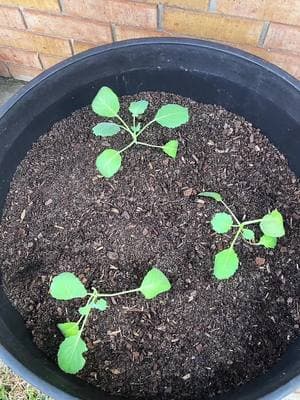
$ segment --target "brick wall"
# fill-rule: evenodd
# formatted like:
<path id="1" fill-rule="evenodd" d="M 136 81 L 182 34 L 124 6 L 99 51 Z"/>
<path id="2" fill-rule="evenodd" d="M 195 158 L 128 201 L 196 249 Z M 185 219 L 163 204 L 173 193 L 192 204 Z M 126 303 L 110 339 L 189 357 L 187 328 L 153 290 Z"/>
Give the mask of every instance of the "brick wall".
<path id="1" fill-rule="evenodd" d="M 183 36 L 203 38 L 230 44 L 266 59 L 278 65 L 300 79 L 300 0 L 0 0 L 0 75 L 28 80 L 54 64 L 74 54 L 101 44 L 124 39 L 154 36 Z"/>

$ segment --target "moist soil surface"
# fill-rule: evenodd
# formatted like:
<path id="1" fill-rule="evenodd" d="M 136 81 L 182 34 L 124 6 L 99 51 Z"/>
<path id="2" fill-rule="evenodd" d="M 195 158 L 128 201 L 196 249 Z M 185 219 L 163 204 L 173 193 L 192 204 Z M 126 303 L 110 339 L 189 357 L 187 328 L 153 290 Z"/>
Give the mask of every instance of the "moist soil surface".
<path id="1" fill-rule="evenodd" d="M 95 159 L 99 152 L 108 146 L 120 149 L 131 140 L 126 133 L 105 139 L 95 138 L 90 129 L 102 120 L 86 107 L 57 123 L 35 144 L 19 167 L 12 183 L 0 229 L 0 263 L 2 270 L 2 283 L 10 299 L 23 316 L 37 346 L 55 361 L 59 343 L 63 340 L 55 324 L 78 319 L 78 306 L 83 305 L 83 301 L 58 302 L 48 295 L 50 280 L 59 272 L 70 271 L 80 277 L 88 288 L 94 287 L 109 292 L 138 287 L 146 271 L 153 266 L 160 268 L 171 280 L 172 290 L 149 302 L 137 294 L 111 299 L 109 309 L 101 314 L 94 310 L 84 335 L 89 350 L 86 354 L 87 364 L 78 376 L 108 392 L 135 397 L 167 399 L 204 399 L 232 389 L 260 375 L 274 364 L 299 333 L 300 251 L 300 185 L 284 158 L 263 135 L 248 122 L 218 106 L 202 104 L 175 95 L 163 93 L 144 93 L 122 99 L 122 116 L 128 120 L 127 106 L 131 100 L 148 99 L 151 105 L 142 122 L 149 121 L 161 105 L 170 102 L 188 106 L 191 117 L 189 123 L 175 130 L 165 129 L 154 123 L 143 135 L 143 141 L 161 145 L 174 137 L 180 140 L 179 156 L 174 160 L 158 150 L 137 146 L 125 152 L 122 170 L 112 179 L 101 178 L 95 169 Z M 279 240 L 276 250 L 268 250 L 239 241 L 236 246 L 241 261 L 238 273 L 228 281 L 217 281 L 212 275 L 212 261 L 215 253 L 229 245 L 232 235 L 218 235 L 212 231 L 210 220 L 215 212 L 224 210 L 222 206 L 212 200 L 198 198 L 196 194 L 203 190 L 220 192 L 239 218 L 255 219 L 278 207 L 285 217 L 286 236 Z"/>

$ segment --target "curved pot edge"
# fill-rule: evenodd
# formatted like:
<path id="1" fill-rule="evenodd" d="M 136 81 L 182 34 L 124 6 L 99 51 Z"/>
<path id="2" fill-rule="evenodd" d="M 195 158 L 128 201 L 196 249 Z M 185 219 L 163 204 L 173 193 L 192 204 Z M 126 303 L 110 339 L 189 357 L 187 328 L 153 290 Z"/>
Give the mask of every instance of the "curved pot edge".
<path id="1" fill-rule="evenodd" d="M 259 57 L 240 49 L 231 46 L 205 40 L 176 37 L 172 38 L 158 37 L 152 38 L 134 39 L 121 41 L 93 48 L 72 56 L 65 60 L 51 67 L 37 76 L 22 88 L 5 103 L 0 108 L 0 119 L 4 116 L 6 112 L 10 110 L 16 102 L 24 96 L 32 89 L 42 83 L 45 79 L 62 70 L 68 66 L 93 55 L 113 51 L 114 49 L 142 45 L 150 45 L 158 43 L 161 44 L 178 45 L 176 44 L 207 48 L 208 49 L 216 49 L 220 51 L 252 62 L 266 69 L 293 86 L 296 90 L 300 90 L 300 81 L 290 74 L 279 67 Z"/>

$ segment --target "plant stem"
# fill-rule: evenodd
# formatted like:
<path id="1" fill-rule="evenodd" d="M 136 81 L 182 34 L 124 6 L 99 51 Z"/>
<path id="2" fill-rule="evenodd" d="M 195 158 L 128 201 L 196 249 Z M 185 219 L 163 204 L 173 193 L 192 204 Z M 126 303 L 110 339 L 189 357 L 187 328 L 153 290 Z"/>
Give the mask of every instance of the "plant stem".
<path id="1" fill-rule="evenodd" d="M 231 250 L 233 248 L 236 242 L 244 227 L 244 224 L 240 224 L 238 229 L 230 246 Z"/>
<path id="2" fill-rule="evenodd" d="M 133 289 L 119 292 L 115 293 L 108 293 L 104 294 L 100 293 L 97 294 L 97 297 L 111 297 L 127 294 L 137 292 L 141 289 L 139 288 L 135 288 L 137 289 Z"/>
<path id="3" fill-rule="evenodd" d="M 87 314 L 84 316 L 82 324 L 79 333 L 79 335 L 80 337 L 86 324 L 91 310 L 88 310 Z M 92 294 L 86 304 L 86 306 L 93 302 L 97 299 L 98 292 L 94 289 Z M 81 321 L 83 316 L 82 315 L 78 322 L 79 324 Z"/>
<path id="4" fill-rule="evenodd" d="M 144 131 L 144 130 L 148 128 L 151 124 L 155 122 L 155 119 L 154 119 L 150 121 L 138 132 L 139 133 L 135 136 L 137 136 L 137 139 Z"/>
<path id="5" fill-rule="evenodd" d="M 126 146 L 122 149 L 118 151 L 119 153 L 120 154 L 132 146 L 136 143 L 134 139 L 133 141 Z"/>
<path id="6" fill-rule="evenodd" d="M 134 130 L 135 132 L 136 124 L 136 118 L 134 114 L 133 119 L 133 124 Z"/>
<path id="7" fill-rule="evenodd" d="M 244 226 L 252 224 L 254 224 L 258 223 L 262 221 L 262 219 L 255 219 L 257 220 L 252 220 L 243 222 L 243 224 Z"/>
<path id="8" fill-rule="evenodd" d="M 149 147 L 158 148 L 162 148 L 162 146 L 155 145 L 146 143 L 145 142 L 141 142 L 137 141 L 136 143 L 137 145 L 141 145 Z"/>
<path id="9" fill-rule="evenodd" d="M 224 206 L 229 212 L 232 216 L 235 221 L 237 222 L 237 223 L 239 227 L 241 223 L 233 212 L 227 204 L 222 200 L 221 201 L 221 202 Z"/>

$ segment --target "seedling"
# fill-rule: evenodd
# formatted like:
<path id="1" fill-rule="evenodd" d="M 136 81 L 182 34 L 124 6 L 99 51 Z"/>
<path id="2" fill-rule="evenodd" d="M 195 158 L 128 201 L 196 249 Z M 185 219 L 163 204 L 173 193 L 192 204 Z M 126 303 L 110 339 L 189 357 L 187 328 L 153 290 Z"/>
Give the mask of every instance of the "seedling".
<path id="1" fill-rule="evenodd" d="M 96 136 L 107 137 L 116 135 L 123 129 L 131 135 L 132 139 L 130 143 L 120 150 L 110 148 L 106 149 L 99 154 L 96 160 L 96 166 L 101 175 L 109 179 L 116 174 L 120 168 L 122 163 L 122 153 L 134 145 L 139 145 L 153 148 L 157 148 L 161 150 L 172 158 L 176 158 L 179 143 L 178 140 L 173 139 L 161 146 L 147 143 L 140 141 L 139 138 L 146 129 L 155 122 L 164 127 L 172 128 L 176 128 L 189 121 L 188 109 L 179 105 L 173 104 L 163 105 L 157 112 L 154 119 L 142 126 L 138 119 L 143 115 L 147 108 L 149 103 L 145 100 L 136 101 L 130 103 L 129 110 L 133 118 L 131 127 L 119 116 L 120 105 L 118 97 L 110 88 L 104 86 L 98 92 L 92 103 L 92 108 L 95 113 L 102 117 L 112 118 L 116 118 L 117 122 L 102 122 L 97 124 L 92 131 Z"/>
<path id="2" fill-rule="evenodd" d="M 76 322 L 69 322 L 61 323 L 57 325 L 59 329 L 65 338 L 60 345 L 57 357 L 59 367 L 65 372 L 71 374 L 76 374 L 83 368 L 86 362 L 83 354 L 88 351 L 86 344 L 82 338 L 82 335 L 90 314 L 94 309 L 100 312 L 104 312 L 107 308 L 108 304 L 105 298 L 119 296 L 131 293 L 139 292 L 147 299 L 152 299 L 162 293 L 171 290 L 171 285 L 167 277 L 158 268 L 152 268 L 145 276 L 139 288 L 113 293 L 100 293 L 97 289 L 93 288 L 90 294 L 81 281 L 73 273 L 65 272 L 58 275 L 53 279 L 50 288 L 50 293 L 53 298 L 60 300 L 69 300 L 79 298 L 87 298 L 86 304 L 79 308 L 80 319 Z"/>
<path id="3" fill-rule="evenodd" d="M 224 234 L 229 232 L 233 228 L 237 229 L 230 246 L 227 248 L 217 253 L 214 260 L 214 276 L 220 280 L 227 279 L 233 276 L 237 270 L 239 265 L 239 257 L 234 248 L 235 245 L 240 236 L 249 244 L 258 246 L 262 246 L 268 249 L 275 249 L 277 242 L 277 238 L 283 237 L 285 235 L 285 231 L 283 223 L 283 218 L 280 212 L 276 209 L 259 219 L 249 220 L 241 222 L 239 220 L 230 208 L 224 201 L 221 195 L 215 192 L 203 192 L 198 195 L 214 199 L 216 201 L 221 203 L 229 213 L 223 212 L 219 212 L 214 215 L 211 221 L 211 224 L 214 231 L 220 234 Z M 257 243 L 255 240 L 255 232 L 247 227 L 254 224 L 259 224 L 262 235 Z"/>

